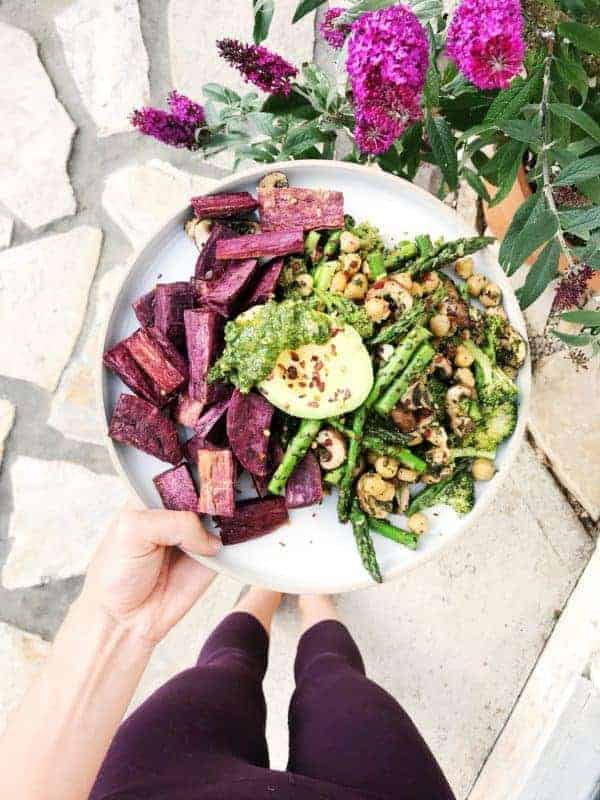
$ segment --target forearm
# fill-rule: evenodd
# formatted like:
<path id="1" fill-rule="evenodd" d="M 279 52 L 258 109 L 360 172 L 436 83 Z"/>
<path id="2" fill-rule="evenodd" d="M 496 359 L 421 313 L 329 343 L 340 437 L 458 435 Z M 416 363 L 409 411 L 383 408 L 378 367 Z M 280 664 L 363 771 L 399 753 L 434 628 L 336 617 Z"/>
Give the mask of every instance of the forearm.
<path id="1" fill-rule="evenodd" d="M 152 651 L 151 645 L 114 620 L 96 604 L 88 601 L 85 592 L 73 605 L 57 637 L 47 663 L 15 713 L 0 743 L 0 796 L 30 800 L 86 800 L 113 736 L 127 708 Z"/>

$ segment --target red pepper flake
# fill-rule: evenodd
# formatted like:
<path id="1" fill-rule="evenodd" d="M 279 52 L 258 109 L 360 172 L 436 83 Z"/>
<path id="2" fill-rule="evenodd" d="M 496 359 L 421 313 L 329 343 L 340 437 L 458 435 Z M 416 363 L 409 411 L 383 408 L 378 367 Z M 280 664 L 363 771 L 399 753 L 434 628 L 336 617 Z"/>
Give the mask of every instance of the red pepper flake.
<path id="1" fill-rule="evenodd" d="M 318 361 L 318 356 L 316 355 L 312 355 L 311 357 L 311 361 L 314 362 Z"/>
<path id="2" fill-rule="evenodd" d="M 319 404 L 318 401 L 311 401 L 307 404 L 311 407 L 318 408 Z"/>
<path id="3" fill-rule="evenodd" d="M 297 378 L 298 376 L 298 371 L 296 367 L 292 365 L 290 365 L 287 369 L 287 374 L 289 378 L 293 380 Z"/>
<path id="4" fill-rule="evenodd" d="M 299 361 L 299 356 L 297 352 L 295 351 L 291 351 L 290 354 L 291 359 L 294 361 Z"/>

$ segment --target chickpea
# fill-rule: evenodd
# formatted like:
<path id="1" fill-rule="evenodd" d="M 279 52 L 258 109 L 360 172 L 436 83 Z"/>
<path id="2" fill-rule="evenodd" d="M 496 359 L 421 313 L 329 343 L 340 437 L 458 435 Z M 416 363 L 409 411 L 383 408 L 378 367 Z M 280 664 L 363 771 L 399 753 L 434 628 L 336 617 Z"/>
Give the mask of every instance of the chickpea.
<path id="1" fill-rule="evenodd" d="M 436 272 L 432 272 L 426 274 L 421 283 L 423 290 L 423 294 L 430 294 L 435 291 L 440 284 L 440 278 Z"/>
<path id="2" fill-rule="evenodd" d="M 340 240 L 340 250 L 345 253 L 352 253 L 356 252 L 360 249 L 361 243 L 360 239 L 354 234 L 345 230 L 341 235 Z"/>
<path id="3" fill-rule="evenodd" d="M 486 316 L 498 316 L 505 320 L 509 319 L 508 318 L 506 312 L 501 306 L 493 306 L 486 308 Z"/>
<path id="4" fill-rule="evenodd" d="M 474 297 L 479 297 L 487 284 L 487 279 L 482 273 L 473 273 L 468 279 L 466 283 L 467 289 L 470 295 Z"/>
<path id="5" fill-rule="evenodd" d="M 374 297 L 367 300 L 364 305 L 366 313 L 373 322 L 382 322 L 390 316 L 390 307 L 388 303 L 384 298 L 378 297 Z"/>
<path id="6" fill-rule="evenodd" d="M 474 262 L 472 257 L 466 257 L 458 259 L 455 263 L 455 270 L 457 275 L 465 280 L 466 280 L 472 276 L 474 269 Z"/>
<path id="7" fill-rule="evenodd" d="M 472 372 L 469 368 L 465 367 L 461 367 L 455 371 L 454 376 L 455 380 L 459 383 L 468 388 L 475 388 L 475 380 L 474 376 Z"/>
<path id="8" fill-rule="evenodd" d="M 362 261 L 360 255 L 356 253 L 345 253 L 340 256 L 339 261 L 344 272 L 350 277 L 356 274 L 360 270 Z"/>
<path id="9" fill-rule="evenodd" d="M 412 278 L 410 274 L 406 272 L 398 272 L 390 275 L 390 278 L 399 284 L 403 288 L 410 292 L 413 284 Z"/>
<path id="10" fill-rule="evenodd" d="M 377 473 L 386 479 L 391 479 L 397 475 L 399 464 L 397 460 L 391 457 L 385 456 L 379 456 L 375 462 L 374 466 Z"/>
<path id="11" fill-rule="evenodd" d="M 496 470 L 494 462 L 488 459 L 482 458 L 476 458 L 472 464 L 471 471 L 474 479 L 478 481 L 487 481 L 492 479 Z"/>
<path id="12" fill-rule="evenodd" d="M 343 272 L 336 272 L 332 279 L 330 290 L 335 293 L 342 294 L 346 288 L 348 282 L 347 278 Z"/>
<path id="13" fill-rule="evenodd" d="M 430 329 L 435 337 L 442 338 L 448 335 L 450 331 L 450 320 L 448 316 L 441 314 L 436 314 L 431 319 L 429 325 Z"/>
<path id="14" fill-rule="evenodd" d="M 359 273 L 353 276 L 344 291 L 344 296 L 349 299 L 354 300 L 358 300 L 363 299 L 368 289 L 368 281 L 365 275 Z"/>
<path id="15" fill-rule="evenodd" d="M 411 515 L 408 520 L 408 526 L 410 530 L 418 535 L 422 535 L 426 533 L 428 529 L 428 521 L 426 517 L 421 513 L 417 512 L 417 513 Z"/>
<path id="16" fill-rule="evenodd" d="M 298 290 L 299 294 L 303 297 L 309 297 L 313 290 L 313 279 L 311 275 L 307 273 L 302 273 L 296 277 L 296 283 Z"/>
<path id="17" fill-rule="evenodd" d="M 490 282 L 485 287 L 480 296 L 480 300 L 483 305 L 487 307 L 494 307 L 500 305 L 502 298 L 502 291 L 498 285 Z"/>
<path id="18" fill-rule="evenodd" d="M 454 362 L 457 367 L 470 367 L 474 360 L 473 356 L 466 346 L 462 345 L 458 345 L 454 358 Z"/>
<path id="19" fill-rule="evenodd" d="M 405 483 L 414 483 L 417 479 L 417 472 L 413 469 L 408 468 L 404 467 L 399 467 L 397 474 L 397 478 L 401 481 Z"/>

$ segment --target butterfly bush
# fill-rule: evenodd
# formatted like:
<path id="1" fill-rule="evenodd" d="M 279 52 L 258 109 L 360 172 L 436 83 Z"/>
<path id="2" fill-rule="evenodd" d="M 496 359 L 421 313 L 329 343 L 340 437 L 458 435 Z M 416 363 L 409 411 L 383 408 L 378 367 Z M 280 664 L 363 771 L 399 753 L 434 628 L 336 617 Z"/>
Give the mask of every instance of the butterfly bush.
<path id="1" fill-rule="evenodd" d="M 227 62 L 241 73 L 245 81 L 253 84 L 262 90 L 271 94 L 282 94 L 287 96 L 292 89 L 291 80 L 297 76 L 298 72 L 296 68 L 279 55 L 270 51 L 265 47 L 254 45 L 248 45 L 230 38 L 226 38 L 217 42 L 217 47 L 220 54 Z"/>
<path id="2" fill-rule="evenodd" d="M 196 132 L 205 124 L 204 107 L 174 90 L 168 97 L 170 112 L 152 107 L 146 107 L 134 110 L 131 116 L 131 124 L 141 132 L 155 138 L 164 143 L 175 147 L 193 150 L 198 148 Z"/>
<path id="3" fill-rule="evenodd" d="M 320 26 L 320 32 L 324 40 L 334 49 L 341 49 L 351 29 L 350 24 L 336 24 L 336 20 L 344 13 L 344 9 L 340 7 L 333 7 L 328 9 Z"/>
<path id="4" fill-rule="evenodd" d="M 522 69 L 525 52 L 524 31 L 524 21 L 519 0 L 462 0 L 456 11 L 448 30 L 447 43 L 447 53 L 458 65 L 462 73 L 478 87 L 485 90 L 507 88 L 511 79 Z"/>
<path id="5" fill-rule="evenodd" d="M 412 11 L 402 4 L 362 15 L 353 25 L 348 44 L 348 57 L 346 65 L 352 91 L 356 121 L 355 138 L 357 145 L 363 152 L 375 155 L 385 152 L 407 127 L 421 117 L 421 100 L 428 67 L 429 47 L 426 31 Z"/>

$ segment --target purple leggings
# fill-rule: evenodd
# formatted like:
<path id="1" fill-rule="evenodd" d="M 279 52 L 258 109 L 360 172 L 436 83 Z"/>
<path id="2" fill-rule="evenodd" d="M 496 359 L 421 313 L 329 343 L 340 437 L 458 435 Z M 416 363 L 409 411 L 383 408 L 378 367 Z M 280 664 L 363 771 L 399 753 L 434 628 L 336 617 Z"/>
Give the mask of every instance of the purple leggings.
<path id="1" fill-rule="evenodd" d="M 267 667 L 268 637 L 260 623 L 248 613 L 235 612 L 226 617 L 207 639 L 196 666 L 179 674 L 150 696 L 122 725 L 114 738 L 89 800 L 259 800 L 357 800 L 361 798 L 392 800 L 455 800 L 451 790 L 431 752 L 405 712 L 389 694 L 365 677 L 361 654 L 344 625 L 333 620 L 315 624 L 300 638 L 295 665 L 296 687 L 289 710 L 290 753 L 287 771 L 270 770 L 265 732 L 266 708 L 261 684 Z"/>

